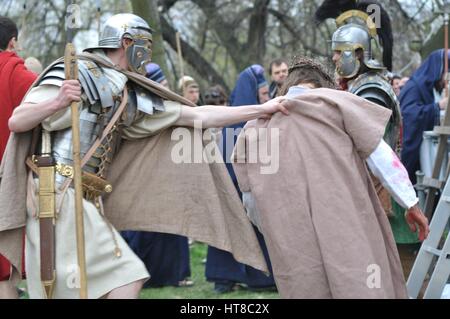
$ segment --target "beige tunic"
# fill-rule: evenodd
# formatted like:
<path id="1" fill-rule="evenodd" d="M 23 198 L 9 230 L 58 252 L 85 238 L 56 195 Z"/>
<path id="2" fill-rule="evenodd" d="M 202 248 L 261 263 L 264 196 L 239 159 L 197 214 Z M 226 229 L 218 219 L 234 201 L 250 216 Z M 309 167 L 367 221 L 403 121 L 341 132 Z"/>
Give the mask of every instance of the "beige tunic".
<path id="1" fill-rule="evenodd" d="M 88 290 L 88 298 L 100 298 L 114 289 L 142 279 L 148 279 L 149 275 L 144 264 L 133 252 L 114 228 L 91 202 L 83 200 Z M 76 248 L 74 194 L 74 189 L 70 188 L 63 194 L 58 186 L 56 200 L 58 217 L 56 227 L 56 282 L 54 298 L 79 298 L 79 285 Z M 40 263 L 39 222 L 36 216 L 38 205 L 38 187 L 37 180 L 33 181 L 30 174 L 28 190 L 25 255 L 28 291 L 31 298 L 44 298 L 43 290 L 40 279 Z M 135 139 L 150 136 L 173 124 L 180 115 L 180 104 L 173 102 L 165 102 L 166 112 L 157 114 L 153 116 L 143 116 L 130 127 L 123 130 L 123 137 L 127 139 Z M 30 103 L 38 103 L 56 97 L 59 90 L 59 86 L 43 85 L 32 89 L 23 102 Z M 47 119 L 42 124 L 46 130 L 53 131 L 67 128 L 71 126 L 70 109 L 66 108 Z M 119 249 L 120 254 L 116 254 Z"/>

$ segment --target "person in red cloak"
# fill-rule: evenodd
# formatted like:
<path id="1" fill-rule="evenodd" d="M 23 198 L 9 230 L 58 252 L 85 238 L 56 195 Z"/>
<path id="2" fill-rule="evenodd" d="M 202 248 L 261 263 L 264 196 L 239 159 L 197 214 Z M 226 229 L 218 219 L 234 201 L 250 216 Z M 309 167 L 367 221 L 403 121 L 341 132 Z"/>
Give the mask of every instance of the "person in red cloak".
<path id="1" fill-rule="evenodd" d="M 8 126 L 8 121 L 12 114 L 15 107 L 20 105 L 21 101 L 31 85 L 38 76 L 25 68 L 24 61 L 15 52 L 17 45 L 18 30 L 16 24 L 8 18 L 0 16 L 0 162 L 3 156 L 10 132 Z M 16 288 L 9 282 L 11 266 L 9 262 L 4 256 L 0 255 L 0 299 L 9 298 L 18 298 Z"/>

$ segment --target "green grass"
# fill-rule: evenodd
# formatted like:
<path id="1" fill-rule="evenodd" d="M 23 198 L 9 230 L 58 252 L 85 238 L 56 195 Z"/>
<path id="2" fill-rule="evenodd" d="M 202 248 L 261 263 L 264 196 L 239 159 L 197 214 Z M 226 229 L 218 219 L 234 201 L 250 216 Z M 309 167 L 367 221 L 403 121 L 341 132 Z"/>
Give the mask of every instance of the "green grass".
<path id="1" fill-rule="evenodd" d="M 213 287 L 214 287 L 213 283 L 207 282 L 205 276 L 205 265 L 201 262 L 206 258 L 207 250 L 207 245 L 200 243 L 195 243 L 190 247 L 191 271 L 191 278 L 194 282 L 194 285 L 190 287 L 171 287 L 144 289 L 141 292 L 140 299 L 271 299 L 280 298 L 277 292 L 255 292 L 249 291 L 243 287 L 238 290 L 229 293 L 221 294 L 215 293 Z M 26 289 L 26 281 L 22 281 L 18 286 Z M 28 299 L 28 294 L 26 292 L 20 299 Z"/>
<path id="2" fill-rule="evenodd" d="M 249 291 L 244 288 L 229 293 L 221 294 L 215 293 L 213 287 L 214 287 L 213 283 L 207 282 L 205 276 L 205 266 L 202 262 L 206 257 L 207 249 L 206 245 L 199 243 L 195 243 L 190 247 L 191 269 L 192 274 L 191 278 L 194 282 L 193 287 L 171 287 L 143 289 L 140 296 L 141 299 L 269 299 L 280 298 L 277 292 L 253 292 Z"/>

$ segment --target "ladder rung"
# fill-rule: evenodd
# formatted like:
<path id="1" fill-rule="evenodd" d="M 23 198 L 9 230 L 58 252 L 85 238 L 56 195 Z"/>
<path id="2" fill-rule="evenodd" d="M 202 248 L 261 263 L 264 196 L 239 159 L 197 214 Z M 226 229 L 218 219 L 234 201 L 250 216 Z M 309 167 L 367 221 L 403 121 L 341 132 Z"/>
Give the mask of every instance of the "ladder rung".
<path id="1" fill-rule="evenodd" d="M 445 135 L 450 136 L 450 127 L 448 126 L 436 126 L 434 129 L 434 133 L 441 135 Z"/>
<path id="2" fill-rule="evenodd" d="M 424 177 L 422 185 L 433 188 L 437 189 L 441 189 L 443 187 L 444 183 L 444 182 L 437 180 L 439 179 L 435 179 L 428 177 Z"/>
<path id="3" fill-rule="evenodd" d="M 422 248 L 426 251 L 437 256 L 440 256 L 442 251 L 438 249 L 428 246 L 423 246 Z"/>

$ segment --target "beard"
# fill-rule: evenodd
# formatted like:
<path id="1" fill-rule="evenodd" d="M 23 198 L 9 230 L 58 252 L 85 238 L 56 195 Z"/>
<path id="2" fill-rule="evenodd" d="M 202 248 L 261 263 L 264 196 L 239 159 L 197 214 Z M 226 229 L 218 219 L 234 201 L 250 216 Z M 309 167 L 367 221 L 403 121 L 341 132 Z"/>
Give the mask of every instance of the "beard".
<path id="1" fill-rule="evenodd" d="M 286 79 L 282 79 L 284 80 L 275 81 L 279 89 L 280 88 L 283 86 L 283 85 Z"/>

